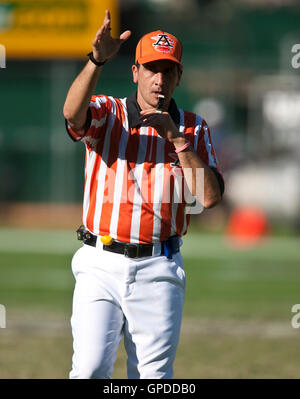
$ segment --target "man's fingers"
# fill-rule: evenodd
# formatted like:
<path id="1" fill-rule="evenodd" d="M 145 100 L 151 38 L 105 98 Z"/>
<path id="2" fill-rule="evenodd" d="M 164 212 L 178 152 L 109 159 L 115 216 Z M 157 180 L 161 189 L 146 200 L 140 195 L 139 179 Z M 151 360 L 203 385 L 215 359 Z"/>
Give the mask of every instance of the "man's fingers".
<path id="1" fill-rule="evenodd" d="M 155 124 L 156 123 L 160 124 L 160 120 L 154 115 L 148 115 L 150 116 L 145 116 L 140 118 L 140 121 L 144 123 L 151 123 Z"/>
<path id="2" fill-rule="evenodd" d="M 140 110 L 140 114 L 145 117 L 147 116 L 161 114 L 167 115 L 169 113 L 167 112 L 159 112 L 158 114 L 157 109 L 154 108 L 152 109 L 141 111 Z"/>
<path id="3" fill-rule="evenodd" d="M 105 25 L 104 26 L 104 33 L 109 33 L 111 28 L 110 27 L 110 21 L 107 21 Z"/>
<path id="4" fill-rule="evenodd" d="M 96 46 L 98 42 L 102 36 L 104 31 L 104 26 L 102 26 L 97 32 L 94 39 L 92 43 L 93 46 Z"/>
<path id="5" fill-rule="evenodd" d="M 129 30 L 128 30 L 124 32 L 120 35 L 120 40 L 123 42 L 127 40 L 131 35 L 131 31 Z"/>
<path id="6" fill-rule="evenodd" d="M 103 24 L 96 33 L 95 37 L 96 37 L 100 36 L 103 32 L 105 27 L 105 25 Z"/>
<path id="7" fill-rule="evenodd" d="M 104 35 L 110 32 L 109 23 L 108 21 L 107 23 L 102 25 L 101 27 L 97 32 L 95 36 L 95 40 L 94 38 L 93 44 L 96 44 L 101 38 Z"/>
<path id="8" fill-rule="evenodd" d="M 106 12 L 105 23 L 104 21 L 106 30 L 110 30 L 111 26 L 110 27 L 111 21 L 110 11 L 108 10 L 106 10 Z"/>
<path id="9" fill-rule="evenodd" d="M 156 109 L 152 108 L 154 109 L 144 110 L 140 111 L 141 116 L 142 115 L 146 115 L 149 114 L 147 115 L 154 114 L 156 111 Z"/>
<path id="10" fill-rule="evenodd" d="M 105 23 L 109 22 L 109 24 L 111 19 L 110 12 L 109 10 L 105 10 L 105 15 L 104 19 L 103 24 L 107 24 Z"/>
<path id="11" fill-rule="evenodd" d="M 103 34 L 105 30 L 105 25 L 102 25 L 100 29 L 96 32 L 95 39 L 96 40 L 98 40 Z"/>
<path id="12" fill-rule="evenodd" d="M 109 10 L 107 10 L 107 16 L 110 22 L 111 18 L 111 15 Z"/>
<path id="13" fill-rule="evenodd" d="M 109 10 L 105 10 L 105 15 L 102 26 L 101 25 L 100 29 L 97 31 L 95 40 L 96 39 L 98 40 L 101 36 L 102 35 L 110 30 L 110 25 L 111 21 L 110 14 Z"/>

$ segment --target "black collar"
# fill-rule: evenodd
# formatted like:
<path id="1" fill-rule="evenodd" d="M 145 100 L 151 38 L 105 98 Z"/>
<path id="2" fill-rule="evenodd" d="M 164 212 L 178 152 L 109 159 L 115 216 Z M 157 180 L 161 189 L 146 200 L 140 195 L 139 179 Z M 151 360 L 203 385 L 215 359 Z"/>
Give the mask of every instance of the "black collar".
<path id="1" fill-rule="evenodd" d="M 141 123 L 139 119 L 140 117 L 140 113 L 141 109 L 137 101 L 137 93 L 135 93 L 129 97 L 127 97 L 126 102 L 128 116 L 129 128 L 137 127 L 137 126 L 141 125 Z M 168 111 L 174 122 L 175 122 L 176 126 L 179 126 L 180 118 L 180 114 L 174 99 L 172 98 L 169 106 Z"/>

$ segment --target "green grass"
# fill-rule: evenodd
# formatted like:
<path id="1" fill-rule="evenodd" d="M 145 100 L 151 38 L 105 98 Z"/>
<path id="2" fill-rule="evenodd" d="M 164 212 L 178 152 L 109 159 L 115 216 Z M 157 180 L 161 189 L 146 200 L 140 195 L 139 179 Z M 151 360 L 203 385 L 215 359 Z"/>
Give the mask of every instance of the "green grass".
<path id="1" fill-rule="evenodd" d="M 190 335 L 186 337 L 183 336 L 179 345 L 174 366 L 174 377 L 179 379 L 200 378 L 299 378 L 299 370 L 300 362 L 295 350 L 299 344 L 299 337 L 293 339 L 289 338 L 271 339 L 259 337 L 242 337 L 235 338 L 226 336 L 222 336 L 217 339 L 207 335 Z M 62 334 L 47 336 L 31 334 L 24 334 L 18 338 L 6 337 L 1 338 L 0 378 L 67 378 L 71 366 L 72 346 L 70 334 Z M 113 378 L 126 378 L 126 355 L 122 344 L 118 352 L 117 360 L 115 364 Z"/>
<path id="2" fill-rule="evenodd" d="M 72 274 L 70 266 L 72 255 L 39 254 L 37 253 L 16 253 L 0 252 L 0 272 L 1 276 L 0 283 L 0 303 L 6 305 L 8 312 L 10 308 L 26 308 L 51 309 L 59 312 L 64 311 L 70 307 L 72 296 L 72 291 L 75 281 Z"/>
<path id="3" fill-rule="evenodd" d="M 299 293 L 300 271 L 299 263 L 295 260 L 287 261 L 285 266 L 280 260 L 264 261 L 258 258 L 255 263 L 249 259 L 240 260 L 236 263 L 234 258 L 228 258 L 223 260 L 210 258 L 204 258 L 197 260 L 190 258 L 186 258 L 187 289 L 186 300 L 186 314 L 192 317 L 197 311 L 199 315 L 214 317 L 222 315 L 230 317 L 239 317 L 284 318 L 288 315 L 291 305 L 300 301 Z"/>
<path id="4" fill-rule="evenodd" d="M 295 349 L 299 344 L 299 337 L 292 338 L 269 339 L 261 337 L 234 337 L 222 336 L 217 339 L 208 335 L 204 336 L 197 336 L 189 337 L 189 343 L 183 341 L 179 346 L 176 360 L 174 377 L 179 378 L 259 378 L 299 378 L 299 368 L 300 364 L 299 360 L 295 354 Z"/>
<path id="5" fill-rule="evenodd" d="M 244 250 L 231 249 L 220 235 L 203 235 L 195 233 L 184 239 L 183 252 L 187 281 L 186 299 L 181 339 L 175 364 L 175 378 L 299 378 L 300 360 L 295 349 L 298 345 L 300 331 L 291 328 L 291 307 L 300 301 L 300 262 L 299 237 L 275 237 L 267 240 L 257 247 Z M 6 305 L 7 319 L 7 329 L 0 329 L 0 378 L 67 378 L 71 363 L 72 343 L 69 321 L 72 303 L 72 294 L 75 282 L 70 267 L 73 252 L 80 246 L 72 232 L 29 231 L 2 229 L 0 233 L 0 303 Z M 114 378 L 126 378 L 126 355 L 121 345 L 115 367 Z M 10 238 L 14 237 L 14 248 Z"/>

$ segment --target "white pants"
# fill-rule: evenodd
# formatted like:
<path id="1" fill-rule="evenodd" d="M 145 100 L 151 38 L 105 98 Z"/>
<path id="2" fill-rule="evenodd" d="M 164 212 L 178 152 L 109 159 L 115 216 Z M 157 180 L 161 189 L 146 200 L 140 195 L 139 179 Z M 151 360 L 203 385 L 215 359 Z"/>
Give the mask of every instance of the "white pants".
<path id="1" fill-rule="evenodd" d="M 173 364 L 179 339 L 185 289 L 185 275 L 181 253 L 174 254 L 172 259 L 168 259 L 164 256 L 155 256 L 136 259 L 131 259 L 119 254 L 104 251 L 100 240 L 96 247 L 84 245 L 75 254 L 72 260 L 72 269 L 76 282 L 73 299 L 73 311 L 71 321 L 74 351 L 70 378 L 111 378 L 117 350 L 121 339 L 124 334 L 124 342 L 127 354 L 127 370 L 128 378 L 145 379 L 153 378 L 158 379 L 173 377 Z"/>

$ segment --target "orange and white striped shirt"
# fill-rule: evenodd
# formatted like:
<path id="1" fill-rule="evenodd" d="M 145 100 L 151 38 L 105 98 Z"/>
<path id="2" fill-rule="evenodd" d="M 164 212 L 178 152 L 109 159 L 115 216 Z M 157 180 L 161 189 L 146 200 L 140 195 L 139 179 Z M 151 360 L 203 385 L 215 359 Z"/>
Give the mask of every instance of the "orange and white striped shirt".
<path id="1" fill-rule="evenodd" d="M 183 171 L 179 164 L 175 148 L 171 142 L 159 136 L 156 130 L 151 127 L 141 126 L 139 121 L 140 111 L 135 95 L 124 99 L 119 99 L 102 95 L 92 96 L 89 109 L 88 127 L 85 136 L 80 136 L 66 123 L 68 133 L 74 141 L 82 141 L 86 147 L 83 211 L 83 223 L 88 230 L 96 235 L 109 235 L 119 241 L 142 244 L 163 241 L 176 234 L 182 237 L 186 232 L 191 217 L 186 211 L 186 200 L 183 194 L 184 188 Z M 222 193 L 224 188 L 222 176 L 219 170 L 208 127 L 206 123 L 199 115 L 178 109 L 173 98 L 169 108 L 170 114 L 177 126 L 203 161 L 213 169 L 220 183 Z"/>

